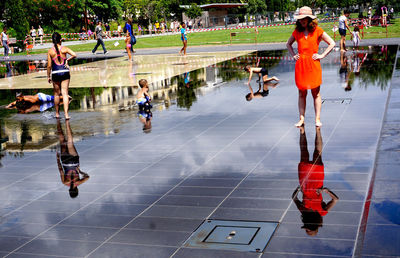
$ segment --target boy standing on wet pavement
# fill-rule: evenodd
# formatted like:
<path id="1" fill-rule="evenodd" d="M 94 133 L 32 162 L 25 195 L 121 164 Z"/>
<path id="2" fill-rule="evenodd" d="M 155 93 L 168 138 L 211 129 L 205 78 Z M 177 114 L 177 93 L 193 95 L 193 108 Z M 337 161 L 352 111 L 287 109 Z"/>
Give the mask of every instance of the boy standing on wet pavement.
<path id="1" fill-rule="evenodd" d="M 97 43 L 93 50 L 92 51 L 93 54 L 95 54 L 99 45 L 103 45 L 102 46 L 104 53 L 104 54 L 108 54 L 108 52 L 104 44 L 103 38 L 103 34 L 101 25 L 101 21 L 98 21 L 97 25 L 95 29 L 95 38 L 97 39 Z"/>

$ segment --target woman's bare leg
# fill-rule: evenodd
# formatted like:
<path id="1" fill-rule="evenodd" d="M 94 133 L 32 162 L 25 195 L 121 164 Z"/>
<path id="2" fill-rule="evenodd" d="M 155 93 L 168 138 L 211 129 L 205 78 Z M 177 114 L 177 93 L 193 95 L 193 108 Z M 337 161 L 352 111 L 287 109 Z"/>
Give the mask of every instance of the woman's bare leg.
<path id="1" fill-rule="evenodd" d="M 266 76 L 263 76 L 263 80 L 264 84 L 266 82 L 273 81 L 271 80 L 279 81 L 279 78 L 275 77 L 277 76 L 268 77 L 268 75 L 264 75 Z"/>
<path id="2" fill-rule="evenodd" d="M 65 101 L 63 101 L 64 111 L 65 115 L 65 119 L 69 119 L 70 118 L 68 112 L 69 108 L 69 104 L 68 97 L 69 84 L 70 80 L 69 79 L 61 82 L 61 93 L 63 97 L 64 100 L 67 100 Z"/>
<path id="3" fill-rule="evenodd" d="M 128 55 L 129 61 L 131 61 L 131 52 L 129 47 L 126 48 Z"/>
<path id="4" fill-rule="evenodd" d="M 59 82 L 54 82 L 53 80 L 53 86 L 54 98 L 54 102 L 56 113 L 56 118 L 59 118 L 59 106 L 60 102 L 61 88 L 61 83 Z"/>
<path id="5" fill-rule="evenodd" d="M 318 87 L 311 90 L 312 91 L 312 95 L 314 99 L 315 120 L 315 122 L 317 127 L 322 126 L 322 124 L 320 120 L 320 116 L 322 103 L 320 92 L 320 87 Z"/>
<path id="6" fill-rule="evenodd" d="M 307 90 L 299 90 L 298 106 L 299 110 L 299 121 L 294 125 L 297 127 L 303 126 L 304 124 L 305 111 L 306 105 Z"/>

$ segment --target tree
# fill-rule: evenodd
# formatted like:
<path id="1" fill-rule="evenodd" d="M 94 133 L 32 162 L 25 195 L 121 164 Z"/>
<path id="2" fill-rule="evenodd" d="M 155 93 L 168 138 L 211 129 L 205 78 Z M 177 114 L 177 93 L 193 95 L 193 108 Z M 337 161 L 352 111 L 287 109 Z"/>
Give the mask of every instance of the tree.
<path id="1" fill-rule="evenodd" d="M 267 10 L 267 6 L 264 0 L 249 0 L 246 9 L 248 14 L 262 14 L 266 12 Z"/>
<path id="2" fill-rule="evenodd" d="M 190 8 L 185 11 L 187 12 L 185 12 L 187 16 L 191 19 L 196 19 L 196 18 L 201 16 L 202 15 L 202 11 L 200 7 L 196 4 L 194 3 L 192 4 L 191 4 Z"/>
<path id="3" fill-rule="evenodd" d="M 122 12 L 122 7 L 123 5 L 122 0 L 86 0 L 86 4 L 89 10 L 90 10 L 97 15 L 100 20 L 104 20 L 106 21 L 110 19 L 118 19 L 120 16 Z"/>
<path id="4" fill-rule="evenodd" d="M 21 40 L 25 38 L 26 33 L 28 33 L 29 28 L 29 24 L 26 15 L 23 14 L 27 13 L 25 11 L 24 5 L 22 0 L 12 0 L 7 2 L 5 5 L 4 13 L 3 17 L 6 21 L 6 25 L 13 28 L 16 32 L 16 37 Z"/>

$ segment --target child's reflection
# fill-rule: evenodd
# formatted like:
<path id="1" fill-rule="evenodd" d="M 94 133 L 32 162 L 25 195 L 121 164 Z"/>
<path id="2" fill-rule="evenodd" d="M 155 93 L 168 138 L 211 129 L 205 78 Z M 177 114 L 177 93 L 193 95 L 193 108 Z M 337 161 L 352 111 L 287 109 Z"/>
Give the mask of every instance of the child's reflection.
<path id="1" fill-rule="evenodd" d="M 304 127 L 300 127 L 300 147 L 301 155 L 300 162 L 298 166 L 298 174 L 300 186 L 297 187 L 293 193 L 292 197 L 294 202 L 301 213 L 302 221 L 304 223 L 303 227 L 308 235 L 315 236 L 318 232 L 319 227 L 322 227 L 323 221 L 323 217 L 334 207 L 338 200 L 338 198 L 334 193 L 324 186 L 324 165 L 322 161 L 322 138 L 320 128 L 316 127 L 315 147 L 312 160 L 310 162 L 305 131 Z M 323 199 L 323 193 L 327 193 L 332 199 L 326 204 Z M 298 194 L 301 190 L 302 194 L 302 202 L 298 198 Z"/>
<path id="2" fill-rule="evenodd" d="M 61 180 L 63 184 L 70 187 L 69 190 L 70 197 L 73 198 L 77 197 L 79 192 L 77 187 L 81 184 L 85 182 L 89 179 L 89 175 L 86 173 L 80 170 L 79 156 L 77 152 L 73 142 L 73 138 L 69 120 L 65 120 L 67 136 L 67 141 L 65 138 L 61 125 L 60 119 L 57 119 L 57 130 L 59 138 L 60 144 L 60 149 L 57 153 L 57 162 Z"/>

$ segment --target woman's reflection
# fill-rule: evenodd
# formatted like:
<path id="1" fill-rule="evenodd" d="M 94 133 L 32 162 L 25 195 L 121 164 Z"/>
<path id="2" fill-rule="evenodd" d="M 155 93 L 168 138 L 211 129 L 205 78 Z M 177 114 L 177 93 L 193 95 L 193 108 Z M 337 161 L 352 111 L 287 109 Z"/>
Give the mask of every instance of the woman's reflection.
<path id="1" fill-rule="evenodd" d="M 70 187 L 69 190 L 70 197 L 73 198 L 77 197 L 79 192 L 77 187 L 89 179 L 89 175 L 86 173 L 80 170 L 79 156 L 73 142 L 73 138 L 69 120 L 65 120 L 67 136 L 66 140 L 61 125 L 60 119 L 57 119 L 57 130 L 59 138 L 60 144 L 60 149 L 57 153 L 57 162 L 61 180 L 63 184 Z"/>
<path id="2" fill-rule="evenodd" d="M 322 146 L 323 146 L 320 128 L 316 128 L 315 147 L 312 160 L 310 161 L 305 131 L 304 127 L 300 127 L 300 149 L 301 153 L 300 162 L 298 166 L 298 174 L 300 186 L 297 187 L 293 193 L 292 197 L 294 202 L 301 213 L 302 221 L 304 223 L 303 227 L 308 235 L 315 236 L 318 232 L 319 227 L 322 227 L 323 221 L 323 217 L 334 207 L 338 200 L 338 198 L 334 193 L 324 186 L 324 165 L 322 161 Z M 331 199 L 328 203 L 325 203 L 323 199 L 323 193 L 327 193 Z M 301 190 L 302 194 L 302 202 L 298 198 L 298 194 Z"/>

